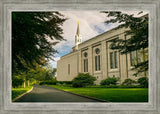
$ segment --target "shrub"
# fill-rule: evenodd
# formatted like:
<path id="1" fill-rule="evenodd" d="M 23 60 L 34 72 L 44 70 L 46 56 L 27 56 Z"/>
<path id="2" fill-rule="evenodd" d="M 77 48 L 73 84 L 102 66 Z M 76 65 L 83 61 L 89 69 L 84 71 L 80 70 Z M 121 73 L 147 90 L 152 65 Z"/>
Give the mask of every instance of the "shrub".
<path id="1" fill-rule="evenodd" d="M 100 85 L 116 85 L 118 80 L 120 79 L 118 78 L 116 78 L 112 77 L 114 78 L 109 78 L 105 79 L 100 82 Z"/>
<path id="2" fill-rule="evenodd" d="M 59 84 L 72 84 L 72 81 L 58 81 Z"/>
<path id="3" fill-rule="evenodd" d="M 141 86 L 142 87 L 147 88 L 148 86 L 148 78 L 146 77 L 141 77 L 143 78 L 139 78 L 138 81 L 138 82 Z"/>
<path id="4" fill-rule="evenodd" d="M 85 73 L 79 73 L 78 76 L 77 76 L 73 79 L 72 86 L 75 87 L 84 87 L 89 85 L 93 85 L 95 80 L 96 80 L 96 78 L 92 76 L 88 73 L 84 74 Z"/>
<path id="5" fill-rule="evenodd" d="M 43 81 L 38 84 L 40 85 L 44 85 L 45 84 L 52 85 L 56 85 L 57 83 L 57 81 L 55 80 L 51 80 L 53 81 Z"/>
<path id="6" fill-rule="evenodd" d="M 127 80 L 126 78 L 122 84 L 123 85 L 128 85 L 126 86 L 131 85 L 132 85 L 136 83 L 137 82 L 129 78 Z"/>
<path id="7" fill-rule="evenodd" d="M 127 85 L 129 86 L 125 85 L 94 85 L 96 86 L 92 85 L 94 86 L 88 86 L 85 88 L 141 88 L 141 86 L 139 85 Z"/>

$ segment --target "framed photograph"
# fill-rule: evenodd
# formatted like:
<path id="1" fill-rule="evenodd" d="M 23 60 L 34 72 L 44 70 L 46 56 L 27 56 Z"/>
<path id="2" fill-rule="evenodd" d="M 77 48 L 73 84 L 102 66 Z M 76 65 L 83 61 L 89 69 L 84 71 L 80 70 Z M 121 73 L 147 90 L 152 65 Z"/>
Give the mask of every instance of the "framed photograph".
<path id="1" fill-rule="evenodd" d="M 160 28 L 159 19 L 160 1 L 143 0 L 139 1 L 106 0 L 98 1 L 93 0 L 89 1 L 78 0 L 60 1 L 55 0 L 35 1 L 17 1 L 7 0 L 5 1 L 0 1 L 0 28 L 1 32 L 0 37 L 0 94 L 0 113 L 20 113 L 32 113 L 37 114 L 42 113 L 59 113 L 68 114 L 84 113 L 99 114 L 103 113 L 114 114 L 139 114 L 143 113 L 150 114 L 156 114 L 160 113 L 160 102 L 159 98 L 160 94 L 159 59 L 159 26 Z"/>

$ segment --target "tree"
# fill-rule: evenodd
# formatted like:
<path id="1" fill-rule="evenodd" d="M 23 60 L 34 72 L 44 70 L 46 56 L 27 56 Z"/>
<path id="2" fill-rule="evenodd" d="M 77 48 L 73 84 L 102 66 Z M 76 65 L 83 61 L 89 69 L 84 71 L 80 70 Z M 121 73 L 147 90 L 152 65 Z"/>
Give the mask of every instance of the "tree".
<path id="1" fill-rule="evenodd" d="M 146 88 L 148 88 L 148 78 L 146 77 L 143 77 L 139 78 L 137 82 L 143 87 Z"/>
<path id="2" fill-rule="evenodd" d="M 25 81 L 23 77 L 21 76 L 23 75 L 16 75 L 12 76 L 12 87 L 14 88 L 19 86 L 23 86 L 22 85 L 24 82 Z"/>
<path id="3" fill-rule="evenodd" d="M 58 41 L 64 40 L 62 36 L 61 35 L 63 34 L 63 30 L 61 29 L 62 23 L 66 20 L 63 16 L 63 15 L 58 12 L 12 12 L 12 73 L 18 73 L 18 71 L 25 71 L 31 68 L 35 68 L 35 63 L 39 65 L 46 65 L 46 63 L 51 59 L 53 60 L 54 55 L 57 51 L 52 47 L 58 43 Z"/>
<path id="4" fill-rule="evenodd" d="M 126 31 L 126 36 L 129 35 L 132 37 L 129 39 L 117 39 L 113 40 L 111 45 L 110 48 L 114 50 L 115 49 L 120 50 L 118 51 L 122 54 L 126 54 L 130 53 L 134 51 L 142 50 L 143 55 L 147 55 L 148 51 L 148 15 L 146 15 L 142 17 L 134 17 L 134 16 L 132 13 L 131 15 L 120 12 L 111 12 L 103 11 L 103 13 L 106 13 L 107 17 L 114 17 L 104 22 L 107 23 L 121 23 L 117 28 L 117 29 L 125 27 L 129 29 Z M 134 65 L 133 71 L 135 69 L 137 69 L 137 73 L 134 74 L 137 75 L 139 73 L 144 72 L 148 70 L 148 57 L 142 59 L 144 59 L 144 60 Z M 144 12 L 140 12 L 138 14 L 142 13 Z"/>
<path id="5" fill-rule="evenodd" d="M 50 65 L 45 66 L 43 69 L 45 69 L 45 80 L 52 80 L 56 77 L 55 76 L 57 69 L 56 68 L 52 68 L 52 66 Z"/>
<path id="6" fill-rule="evenodd" d="M 55 77 L 57 70 L 56 68 L 53 68 L 51 72 L 52 76 Z"/>

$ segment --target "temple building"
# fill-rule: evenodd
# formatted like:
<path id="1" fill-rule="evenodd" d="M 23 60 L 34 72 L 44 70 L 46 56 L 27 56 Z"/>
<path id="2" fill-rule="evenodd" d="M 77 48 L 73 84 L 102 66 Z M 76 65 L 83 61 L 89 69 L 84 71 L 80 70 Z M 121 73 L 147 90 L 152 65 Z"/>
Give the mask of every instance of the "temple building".
<path id="1" fill-rule="evenodd" d="M 60 59 L 57 63 L 57 80 L 60 81 L 70 81 L 80 73 L 88 73 L 96 77 L 97 79 L 94 83 L 99 84 L 101 80 L 105 79 L 109 77 L 119 77 L 120 79 L 120 83 L 122 83 L 125 79 L 129 78 L 135 80 L 136 80 L 140 77 L 144 76 L 148 76 L 148 72 L 143 72 L 136 76 L 132 75 L 138 71 L 131 70 L 136 63 L 144 60 L 144 54 L 141 54 L 141 51 L 136 51 L 129 54 L 123 54 L 123 55 L 118 52 L 118 50 L 114 50 L 110 49 L 110 45 L 112 40 L 117 38 L 122 39 L 127 39 L 131 37 L 127 35 L 126 35 L 125 31 L 128 29 L 124 28 L 120 28 L 120 29 L 115 28 L 101 34 L 90 39 L 86 41 L 82 42 L 82 37 L 80 34 L 79 22 L 78 21 L 77 31 L 75 37 L 75 45 L 70 53 L 61 57 Z"/>

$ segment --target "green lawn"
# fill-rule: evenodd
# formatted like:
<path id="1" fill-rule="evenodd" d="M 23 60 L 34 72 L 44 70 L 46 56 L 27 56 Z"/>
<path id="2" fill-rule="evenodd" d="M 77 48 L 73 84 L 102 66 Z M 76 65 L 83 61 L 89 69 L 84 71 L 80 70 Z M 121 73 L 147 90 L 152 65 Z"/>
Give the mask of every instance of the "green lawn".
<path id="1" fill-rule="evenodd" d="M 12 88 L 12 100 L 22 94 L 28 91 L 33 87 L 31 86 L 24 88 Z"/>
<path id="2" fill-rule="evenodd" d="M 49 86 L 60 89 L 65 91 L 69 91 L 70 92 L 79 94 L 87 96 L 89 96 L 105 100 L 111 102 L 148 102 L 148 88 L 76 88 L 64 86 L 51 85 L 47 85 Z"/>

